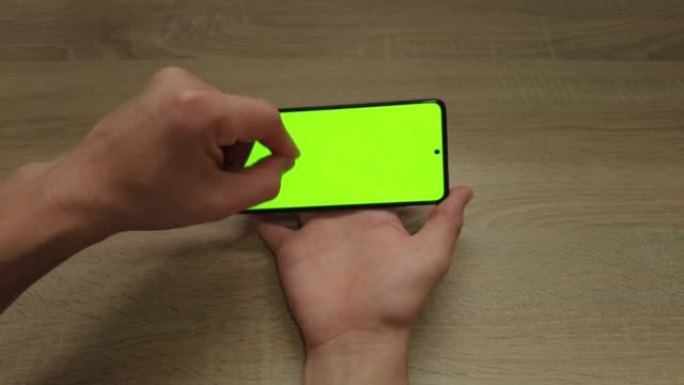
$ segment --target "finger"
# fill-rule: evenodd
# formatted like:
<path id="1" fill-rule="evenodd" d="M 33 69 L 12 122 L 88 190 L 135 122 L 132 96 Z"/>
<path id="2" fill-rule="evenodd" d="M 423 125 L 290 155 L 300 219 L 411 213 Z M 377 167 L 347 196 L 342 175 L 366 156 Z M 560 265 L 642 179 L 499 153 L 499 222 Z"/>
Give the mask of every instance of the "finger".
<path id="1" fill-rule="evenodd" d="M 172 113 L 168 114 L 172 120 L 194 129 L 211 126 L 218 146 L 230 146 L 239 141 L 248 142 L 259 141 L 275 154 L 294 158 L 299 156 L 299 151 L 282 123 L 279 112 L 275 106 L 265 101 L 241 96 L 225 94 L 183 70 L 174 68 L 162 70 L 151 82 L 151 92 L 167 95 L 164 100 L 171 104 L 167 107 Z"/>
<path id="2" fill-rule="evenodd" d="M 312 211 L 305 211 L 298 214 L 297 219 L 301 227 L 312 221 L 320 219 L 326 219 L 348 217 L 358 212 L 354 210 L 334 210 L 322 209 L 324 210 Z"/>
<path id="3" fill-rule="evenodd" d="M 221 146 L 231 145 L 238 141 L 249 142 L 258 141 L 271 150 L 273 154 L 291 157 L 299 157 L 299 151 L 283 125 L 280 115 L 276 107 L 265 101 L 240 96 L 223 94 L 222 116 L 217 127 L 217 141 Z"/>
<path id="4" fill-rule="evenodd" d="M 164 68 L 156 72 L 151 78 L 143 92 L 154 99 L 161 100 L 172 101 L 175 96 L 181 95 L 185 92 L 192 91 L 205 91 L 214 92 L 219 91 L 214 87 L 183 68 L 173 66 Z"/>
<path id="5" fill-rule="evenodd" d="M 180 90 L 216 90 L 216 88 L 210 85 L 184 68 L 169 66 L 158 71 L 153 75 L 148 84 L 148 88 L 157 92 L 166 92 Z"/>
<path id="6" fill-rule="evenodd" d="M 223 181 L 221 185 L 222 191 L 222 206 L 227 214 L 238 212 L 249 208 L 257 204 L 274 198 L 279 192 L 282 175 L 294 165 L 294 159 L 273 155 L 262 159 L 252 166 L 233 173 L 224 173 L 221 177 Z"/>
<path id="7" fill-rule="evenodd" d="M 258 233 L 272 252 L 277 253 L 285 242 L 296 233 L 294 230 L 288 228 L 282 224 L 276 219 L 267 215 L 260 215 L 255 218 L 256 229 Z"/>
<path id="8" fill-rule="evenodd" d="M 420 241 L 435 247 L 435 254 L 439 256 L 449 256 L 454 247 L 461 230 L 463 223 L 463 219 L 464 209 L 473 196 L 473 191 L 468 187 L 460 186 L 451 190 L 447 199 L 433 209 L 429 216 L 428 220 L 421 230 L 415 235 Z"/>
<path id="9" fill-rule="evenodd" d="M 331 211 L 325 212 L 327 211 L 308 211 L 302 212 L 298 215 L 298 221 L 301 227 L 315 219 L 318 218 L 328 217 L 334 215 Z"/>
<path id="10" fill-rule="evenodd" d="M 361 223 L 366 224 L 383 224 L 395 222 L 401 223 L 398 213 L 398 208 L 382 208 L 384 209 L 344 210 L 337 210 L 331 211 L 327 210 L 302 212 L 298 216 L 298 221 L 302 227 L 311 221 L 320 219 L 341 218 L 351 221 L 357 224 Z"/>

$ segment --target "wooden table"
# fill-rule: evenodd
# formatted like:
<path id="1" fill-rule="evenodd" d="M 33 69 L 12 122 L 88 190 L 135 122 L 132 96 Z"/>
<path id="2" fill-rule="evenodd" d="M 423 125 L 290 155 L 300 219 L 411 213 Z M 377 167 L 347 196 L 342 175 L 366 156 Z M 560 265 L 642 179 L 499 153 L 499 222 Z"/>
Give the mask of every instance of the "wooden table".
<path id="1" fill-rule="evenodd" d="M 684 3 L 679 0 L 416 0 L 342 1 L 0 0 L 0 175 L 26 162 L 49 159 L 69 149 L 100 117 L 137 91 L 154 71 L 168 64 L 180 65 L 229 91 L 268 98 L 281 107 L 431 97 L 441 97 L 448 103 L 452 179 L 477 190 L 451 270 L 413 333 L 411 376 L 414 384 L 684 384 Z M 76 256 L 37 284 L 0 318 L 0 383 L 14 385 L 89 384 L 298 384 L 303 351 L 279 287 L 272 258 L 241 216 L 219 223 L 170 232 L 120 234 Z M 421 216 L 409 216 L 410 226 L 419 226 Z"/>

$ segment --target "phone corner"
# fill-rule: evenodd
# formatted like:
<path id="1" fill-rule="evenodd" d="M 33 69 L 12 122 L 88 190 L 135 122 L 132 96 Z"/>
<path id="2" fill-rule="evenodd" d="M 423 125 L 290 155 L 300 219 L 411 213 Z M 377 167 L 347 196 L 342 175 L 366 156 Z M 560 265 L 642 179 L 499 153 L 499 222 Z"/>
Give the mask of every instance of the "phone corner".
<path id="1" fill-rule="evenodd" d="M 448 184 L 446 184 L 444 190 L 440 193 L 442 194 L 435 199 L 429 202 L 429 204 L 432 204 L 437 205 L 441 203 L 447 199 L 448 198 L 450 189 Z"/>
<path id="2" fill-rule="evenodd" d="M 436 104 L 442 112 L 442 113 L 446 114 L 447 108 L 447 106 L 443 99 L 437 98 L 431 98 L 426 100 L 426 101 L 429 102 Z"/>

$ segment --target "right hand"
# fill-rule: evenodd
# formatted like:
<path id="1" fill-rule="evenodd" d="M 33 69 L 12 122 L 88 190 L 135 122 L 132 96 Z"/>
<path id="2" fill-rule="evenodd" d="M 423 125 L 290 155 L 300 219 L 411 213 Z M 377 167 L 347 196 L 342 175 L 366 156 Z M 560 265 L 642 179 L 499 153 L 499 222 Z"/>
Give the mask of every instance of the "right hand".
<path id="1" fill-rule="evenodd" d="M 282 174 L 292 166 L 298 150 L 282 125 L 277 108 L 267 102 L 223 93 L 182 69 L 168 68 L 157 73 L 142 92 L 101 120 L 76 148 L 57 161 L 43 165 L 37 178 L 48 197 L 56 202 L 67 215 L 88 217 L 88 223 L 107 233 L 129 230 L 150 230 L 174 228 L 222 219 L 278 195 Z M 223 167 L 226 156 L 238 163 L 243 162 L 253 141 L 259 141 L 269 148 L 273 154 L 252 167 L 226 172 Z"/>

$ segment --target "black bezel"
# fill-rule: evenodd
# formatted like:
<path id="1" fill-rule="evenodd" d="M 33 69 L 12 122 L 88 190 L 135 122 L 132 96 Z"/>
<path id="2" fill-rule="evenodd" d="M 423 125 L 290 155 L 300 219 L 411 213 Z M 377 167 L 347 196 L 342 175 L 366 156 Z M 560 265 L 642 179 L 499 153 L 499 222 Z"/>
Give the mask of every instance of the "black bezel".
<path id="1" fill-rule="evenodd" d="M 440 99 L 434 98 L 432 99 L 426 99 L 406 100 L 382 102 L 363 103 L 340 105 L 318 106 L 290 108 L 282 108 L 278 110 L 281 112 L 293 112 L 319 110 L 341 109 L 371 107 L 376 107 L 398 105 L 425 103 L 435 103 L 440 107 L 442 127 L 442 139 L 444 191 L 442 195 L 439 199 L 431 201 L 418 201 L 404 202 L 382 203 L 360 204 L 324 206 L 316 206 L 292 208 L 249 209 L 241 213 L 248 214 L 287 212 L 316 211 L 329 210 L 354 209 L 382 208 L 391 207 L 401 207 L 415 205 L 432 205 L 440 203 L 447 197 L 449 190 L 449 185 L 447 131 L 447 117 L 446 104 Z"/>

